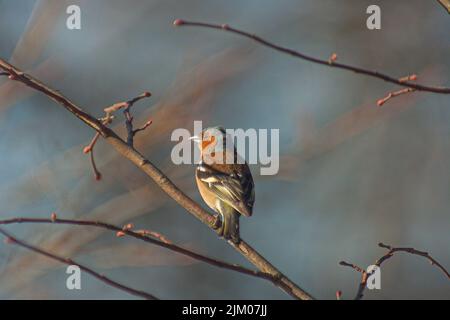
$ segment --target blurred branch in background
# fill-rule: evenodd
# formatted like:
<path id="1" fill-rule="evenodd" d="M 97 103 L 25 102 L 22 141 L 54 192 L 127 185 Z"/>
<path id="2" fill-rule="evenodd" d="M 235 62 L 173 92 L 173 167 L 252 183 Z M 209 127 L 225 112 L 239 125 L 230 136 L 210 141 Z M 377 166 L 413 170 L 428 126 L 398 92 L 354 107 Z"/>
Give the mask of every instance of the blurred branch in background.
<path id="1" fill-rule="evenodd" d="M 438 0 L 441 5 L 446 9 L 449 14 L 450 14 L 450 0 Z"/>
<path id="2" fill-rule="evenodd" d="M 49 258 L 60 262 L 64 264 L 71 265 L 76 265 L 82 270 L 103 282 L 113 287 L 124 291 L 130 294 L 144 298 L 150 300 L 157 300 L 158 298 L 149 293 L 132 288 L 119 283 L 103 275 L 98 273 L 90 268 L 75 261 L 69 258 L 64 258 L 29 244 L 23 241 L 18 239 L 2 229 L 0 229 L 0 233 L 6 237 L 5 243 L 10 244 L 14 244 L 22 247 Z"/>
<path id="3" fill-rule="evenodd" d="M 10 61 L 21 65 L 25 70 L 33 70 L 33 74 L 41 76 L 51 80 L 57 78 L 63 74 L 58 62 L 54 57 L 47 58 L 41 62 L 38 62 L 55 29 L 58 22 L 61 18 L 60 12 L 64 12 L 67 5 L 67 1 L 51 0 L 41 0 L 35 2 L 33 10 L 28 21 L 25 29 L 11 54 Z M 7 82 L 0 85 L 0 94 L 3 98 L 0 102 L 0 112 L 19 100 L 24 100 L 33 92 L 13 82 Z"/>
<path id="4" fill-rule="evenodd" d="M 20 64 L 24 69 L 28 69 L 34 66 L 44 50 L 55 30 L 57 30 L 57 24 L 62 17 L 60 13 L 65 11 L 68 4 L 67 0 L 41 0 L 35 2 L 33 10 L 27 23 L 26 27 L 17 44 L 10 58 L 11 63 Z"/>
<path id="5" fill-rule="evenodd" d="M 4 60 L 0 58 L 0 68 L 9 74 L 9 79 L 20 82 L 44 94 L 62 106 L 86 124 L 97 131 L 101 136 L 123 156 L 128 159 L 156 182 L 158 186 L 180 205 L 215 232 L 215 220 L 211 214 L 205 210 L 177 187 L 171 180 L 147 159 L 123 140 L 111 129 L 105 126 L 101 120 L 95 118 L 81 109 L 81 108 L 58 92 L 50 88 L 38 80 L 18 69 Z M 277 286 L 290 295 L 295 298 L 305 300 L 313 299 L 314 298 L 283 274 L 246 242 L 241 240 L 239 244 L 235 244 L 230 241 L 228 243 L 261 271 L 269 274 L 278 279 Z"/>
<path id="6" fill-rule="evenodd" d="M 379 242 L 378 246 L 388 250 L 388 252 L 376 261 L 374 265 L 380 268 L 383 263 L 384 262 L 394 256 L 395 253 L 399 252 L 403 252 L 423 257 L 429 261 L 433 265 L 440 269 L 444 274 L 450 281 L 450 274 L 445 267 L 440 264 L 437 260 L 430 256 L 428 252 L 420 251 L 413 248 L 401 247 L 394 247 Z M 354 264 L 343 261 L 342 260 L 339 264 L 343 266 L 346 266 L 351 268 L 362 274 L 361 282 L 360 282 L 355 300 L 359 300 L 363 298 L 363 294 L 365 289 L 367 285 L 367 282 L 372 274 L 377 271 L 368 272 L 364 269 Z"/>
<path id="7" fill-rule="evenodd" d="M 299 118 L 299 129 L 303 131 L 298 133 L 299 139 L 291 149 L 289 153 L 282 155 L 282 162 L 283 164 L 277 177 L 282 180 L 292 181 L 298 178 L 298 174 L 292 174 L 296 172 L 299 173 L 306 162 L 333 150 L 340 145 L 354 137 L 362 134 L 391 118 L 395 117 L 406 111 L 411 109 L 424 96 L 418 95 L 409 95 L 407 99 L 401 99 L 391 104 L 390 108 L 370 108 L 371 102 L 368 101 L 360 106 L 353 108 L 327 124 L 319 128 L 315 128 L 315 121 L 310 116 L 303 114 Z M 434 65 L 421 70 L 421 74 L 425 77 L 440 80 L 444 76 L 438 65 Z"/>

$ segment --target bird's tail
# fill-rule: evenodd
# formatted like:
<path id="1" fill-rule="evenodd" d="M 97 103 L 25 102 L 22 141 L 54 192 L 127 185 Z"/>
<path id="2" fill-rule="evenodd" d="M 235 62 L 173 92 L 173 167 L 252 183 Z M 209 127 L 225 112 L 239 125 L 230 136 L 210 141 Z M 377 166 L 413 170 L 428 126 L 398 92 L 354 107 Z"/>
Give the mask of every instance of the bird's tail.
<path id="1" fill-rule="evenodd" d="M 240 215 L 234 208 L 228 207 L 228 210 L 226 210 L 222 214 L 222 230 L 223 236 L 225 239 L 229 239 L 236 244 L 240 242 L 239 227 L 239 219 Z"/>

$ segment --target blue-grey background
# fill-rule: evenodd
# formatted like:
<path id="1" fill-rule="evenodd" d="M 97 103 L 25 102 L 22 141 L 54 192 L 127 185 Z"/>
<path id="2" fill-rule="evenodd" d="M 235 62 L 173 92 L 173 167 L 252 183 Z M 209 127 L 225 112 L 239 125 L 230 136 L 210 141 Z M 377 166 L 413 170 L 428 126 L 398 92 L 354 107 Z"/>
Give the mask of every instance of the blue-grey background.
<path id="1" fill-rule="evenodd" d="M 406 0 L 390 1 L 338 0 L 246 0 L 126 1 L 0 0 L 0 55 L 64 93 L 93 115 L 101 116 L 104 107 L 150 90 L 153 97 L 133 107 L 137 125 L 151 117 L 155 123 L 136 139 L 136 147 L 196 200 L 201 201 L 195 186 L 193 166 L 174 166 L 170 160 L 170 133 L 176 128 L 192 128 L 193 120 L 203 120 L 206 125 L 222 125 L 229 128 L 280 128 L 281 171 L 277 176 L 259 177 L 258 165 L 252 168 L 257 186 L 254 217 L 241 219 L 241 236 L 290 277 L 317 298 L 334 299 L 336 290 L 342 290 L 345 298 L 354 298 L 360 275 L 337 264 L 342 259 L 366 267 L 386 252 L 376 246 L 378 242 L 427 250 L 444 265 L 450 267 L 450 125 L 450 96 L 417 92 L 394 99 L 380 109 L 375 102 L 397 87 L 374 79 L 297 60 L 221 31 L 193 28 L 173 28 L 172 21 L 177 18 L 229 24 L 253 32 L 275 42 L 325 59 L 337 52 L 339 61 L 386 72 L 398 77 L 417 72 L 421 83 L 449 85 L 450 17 L 436 1 Z M 150 180 L 100 140 L 95 153 L 103 178 L 99 183 L 93 179 L 88 157 L 81 152 L 93 135 L 93 131 L 45 97 L 6 79 L 0 79 L 0 219 L 17 216 L 48 217 L 54 210 L 60 217 L 101 220 L 121 225 L 132 221 L 136 228 L 158 231 L 173 241 L 212 256 L 246 265 L 246 261 L 215 235 L 166 196 Z M 123 283 L 167 299 L 288 299 L 287 295 L 266 282 L 192 261 L 182 256 L 101 230 L 68 226 L 19 225 L 6 227 L 15 235 L 58 254 L 72 257 Z M 82 274 L 82 291 L 66 290 L 66 267 L 15 246 L 0 244 L 0 298 L 53 299 L 127 299 L 133 297 Z M 450 284 L 443 274 L 421 257 L 398 254 L 382 267 L 382 290 L 366 292 L 367 299 L 450 299 Z M 367 6 L 376 3 L 382 7 L 382 30 L 370 31 L 365 27 Z M 65 26 L 67 5 L 78 4 L 81 8 L 82 30 L 69 31 Z M 115 122 L 115 127 L 123 135 L 122 122 Z"/>

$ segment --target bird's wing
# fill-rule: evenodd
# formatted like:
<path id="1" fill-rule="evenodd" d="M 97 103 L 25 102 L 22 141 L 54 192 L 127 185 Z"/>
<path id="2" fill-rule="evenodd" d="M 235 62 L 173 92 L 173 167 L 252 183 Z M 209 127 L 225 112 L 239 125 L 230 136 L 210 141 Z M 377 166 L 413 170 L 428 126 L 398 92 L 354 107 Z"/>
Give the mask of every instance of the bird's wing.
<path id="1" fill-rule="evenodd" d="M 248 217 L 252 215 L 253 204 L 255 196 L 254 191 L 254 185 L 250 170 L 246 164 L 242 167 L 241 173 L 236 171 L 229 174 L 221 172 L 206 164 L 200 164 L 197 169 L 197 176 L 199 180 L 206 184 L 211 191 L 216 194 L 216 196 L 234 208 L 243 215 Z"/>

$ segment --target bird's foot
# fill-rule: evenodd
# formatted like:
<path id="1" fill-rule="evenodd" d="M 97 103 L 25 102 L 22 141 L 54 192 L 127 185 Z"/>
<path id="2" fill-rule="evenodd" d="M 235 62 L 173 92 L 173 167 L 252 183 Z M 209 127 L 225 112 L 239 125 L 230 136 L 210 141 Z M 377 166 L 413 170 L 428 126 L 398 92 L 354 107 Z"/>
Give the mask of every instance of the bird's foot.
<path id="1" fill-rule="evenodd" d="M 218 232 L 221 236 L 223 233 L 223 224 L 221 220 L 220 215 L 216 214 L 214 217 L 213 226 L 212 224 L 213 229 L 218 230 Z"/>
<path id="2" fill-rule="evenodd" d="M 228 240 L 235 244 L 236 245 L 238 245 L 239 244 L 241 240 L 240 237 L 235 236 L 231 236 Z"/>

